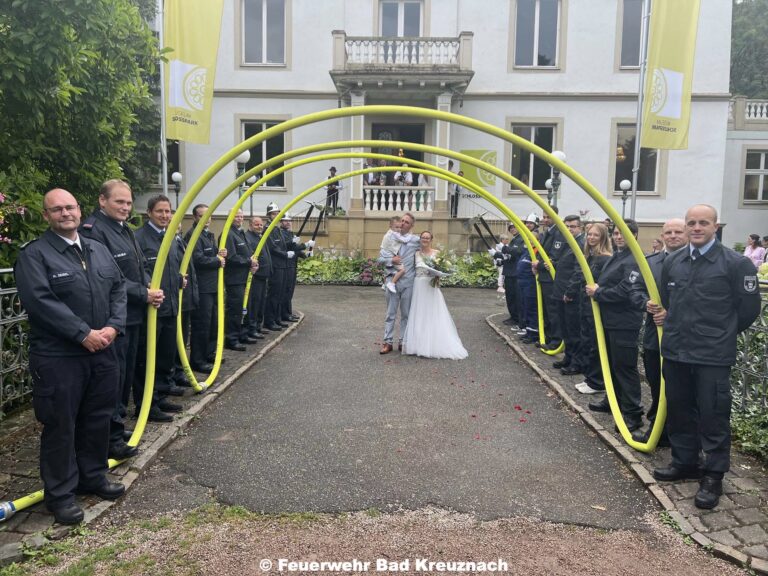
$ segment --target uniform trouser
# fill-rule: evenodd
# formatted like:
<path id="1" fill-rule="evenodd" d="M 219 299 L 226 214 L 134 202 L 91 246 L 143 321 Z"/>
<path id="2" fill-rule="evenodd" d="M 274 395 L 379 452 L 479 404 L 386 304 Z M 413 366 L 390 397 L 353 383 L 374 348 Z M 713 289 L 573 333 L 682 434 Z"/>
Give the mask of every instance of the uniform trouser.
<path id="1" fill-rule="evenodd" d="M 217 308 L 217 293 L 200 293 L 198 307 L 191 313 L 190 362 L 193 366 L 200 366 L 206 364 L 211 354 L 215 353 L 218 321 Z"/>
<path id="2" fill-rule="evenodd" d="M 400 332 L 401 340 L 406 331 L 413 290 L 413 285 L 403 286 L 401 281 L 396 286 L 396 294 L 386 290 L 386 298 L 387 308 L 385 320 L 384 342 L 392 345 L 394 337 L 394 328 L 398 307 L 400 308 Z"/>
<path id="3" fill-rule="evenodd" d="M 514 325 L 515 324 L 520 325 L 519 311 L 518 306 L 518 295 L 517 276 L 508 276 L 504 275 L 504 287 L 507 310 Z"/>
<path id="4" fill-rule="evenodd" d="M 152 398 L 152 405 L 156 406 L 161 400 L 165 399 L 170 388 L 175 356 L 177 323 L 175 316 L 158 316 L 156 330 L 156 346 L 154 384 Z M 146 324 L 143 324 L 140 333 L 140 343 L 135 375 L 133 383 L 134 402 L 138 413 L 142 405 L 145 386 L 146 360 Z"/>
<path id="5" fill-rule="evenodd" d="M 526 330 L 528 335 L 531 336 L 538 333 L 538 309 L 535 278 L 531 277 L 518 277 L 518 283 L 520 302 L 520 326 Z"/>
<path id="6" fill-rule="evenodd" d="M 124 419 L 129 401 L 135 373 L 142 324 L 126 326 L 124 335 L 115 340 L 114 345 L 120 372 L 120 378 L 115 409 L 110 422 L 110 444 L 118 444 L 123 441 L 123 434 L 125 430 Z"/>
<path id="7" fill-rule="evenodd" d="M 628 423 L 642 423 L 643 410 L 641 404 L 641 393 L 639 372 L 637 367 L 638 357 L 637 339 L 638 335 L 638 330 L 605 330 L 608 357 L 611 369 L 611 376 L 620 409 Z"/>
<path id="8" fill-rule="evenodd" d="M 251 283 L 249 299 L 248 316 L 248 333 L 253 334 L 260 331 L 264 321 L 268 283 L 268 278 L 259 278 L 254 276 Z"/>
<path id="9" fill-rule="evenodd" d="M 652 349 L 644 348 L 642 356 L 645 374 L 645 376 L 650 388 L 652 399 L 652 403 L 647 415 L 650 420 L 654 422 L 660 396 L 661 380 L 661 361 L 659 349 Z"/>
<path id="10" fill-rule="evenodd" d="M 297 268 L 293 267 L 286 270 L 286 279 L 284 295 L 281 311 L 281 318 L 284 320 L 288 319 L 292 314 L 292 300 L 295 290 L 297 278 Z"/>
<path id="11" fill-rule="evenodd" d="M 244 300 L 245 284 L 232 284 L 226 286 L 225 311 L 225 344 L 231 346 L 239 343 L 241 336 L 243 317 L 243 304 Z"/>
<path id="12" fill-rule="evenodd" d="M 553 282 L 540 282 L 542 296 L 544 319 L 544 323 L 546 340 L 548 344 L 559 344 L 562 340 L 560 325 L 558 320 L 557 303 L 552 297 L 553 287 Z M 546 271 L 541 273 L 550 274 Z"/>
<path id="13" fill-rule="evenodd" d="M 580 304 L 578 298 L 566 303 L 560 298 L 558 305 L 558 311 L 559 321 L 562 339 L 565 344 L 563 364 L 580 368 L 583 362 L 581 351 Z"/>
<path id="14" fill-rule="evenodd" d="M 43 426 L 40 451 L 40 470 L 45 492 L 44 499 L 49 509 L 74 503 L 74 493 L 77 487 L 100 488 L 106 480 L 110 419 L 114 409 L 121 373 L 114 345 L 101 352 L 75 357 L 50 357 L 30 354 L 29 365 L 33 380 L 33 406 L 36 418 Z"/>
<path id="15" fill-rule="evenodd" d="M 458 213 L 459 193 L 455 192 L 450 193 L 450 211 L 451 217 L 456 218 Z"/>
<path id="16" fill-rule="evenodd" d="M 267 302 L 265 310 L 265 317 L 264 324 L 268 326 L 281 321 L 282 315 L 281 311 L 282 297 L 285 290 L 285 281 L 287 269 L 283 268 L 274 268 L 269 283 L 267 293 Z"/>
<path id="17" fill-rule="evenodd" d="M 580 345 L 581 365 L 587 384 L 594 389 L 603 390 L 605 387 L 600 359 L 593 314 L 590 303 L 582 300 L 581 305 L 583 308 L 581 312 L 581 343 Z"/>
<path id="18" fill-rule="evenodd" d="M 688 468 L 699 466 L 699 450 L 704 452 L 703 471 L 719 478 L 730 468 L 730 419 L 731 407 L 730 366 L 713 366 L 683 363 L 665 359 L 663 365 L 668 411 L 667 429 L 670 440 L 673 466 Z"/>

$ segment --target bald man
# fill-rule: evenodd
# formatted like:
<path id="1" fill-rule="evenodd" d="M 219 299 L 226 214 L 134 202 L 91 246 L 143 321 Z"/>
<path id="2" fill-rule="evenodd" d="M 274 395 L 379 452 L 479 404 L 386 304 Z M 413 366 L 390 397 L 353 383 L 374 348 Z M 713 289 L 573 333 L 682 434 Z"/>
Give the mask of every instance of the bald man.
<path id="1" fill-rule="evenodd" d="M 40 454 L 40 472 L 44 485 L 46 506 L 61 524 L 75 524 L 83 521 L 83 511 L 75 502 L 75 493 L 92 493 L 106 499 L 116 499 L 125 492 L 122 484 L 109 482 L 106 476 L 111 418 L 118 396 L 121 371 L 114 339 L 125 331 L 127 312 L 127 295 L 123 276 L 110 251 L 99 242 L 78 235 L 81 213 L 76 199 L 65 189 L 53 189 L 45 194 L 43 201 L 43 216 L 50 228 L 37 240 L 30 242 L 21 251 L 14 267 L 19 296 L 29 318 L 29 367 L 33 380 L 33 406 L 36 418 L 43 425 Z"/>
<path id="2" fill-rule="evenodd" d="M 730 369 L 736 360 L 736 342 L 738 333 L 749 327 L 759 314 L 761 305 L 756 269 L 749 259 L 722 245 L 717 239 L 718 219 L 716 208 L 700 203 L 687 211 L 685 220 L 689 243 L 687 248 L 679 250 L 664 260 L 659 287 L 662 308 L 650 306 L 656 323 L 662 323 L 664 329 L 661 345 L 668 409 L 667 427 L 672 451 L 672 464 L 654 470 L 654 477 L 661 482 L 700 477 L 700 485 L 694 501 L 698 508 L 711 509 L 717 506 L 722 490 L 722 479 L 730 464 L 730 418 L 731 406 Z M 703 463 L 699 462 L 699 452 L 704 454 Z"/>

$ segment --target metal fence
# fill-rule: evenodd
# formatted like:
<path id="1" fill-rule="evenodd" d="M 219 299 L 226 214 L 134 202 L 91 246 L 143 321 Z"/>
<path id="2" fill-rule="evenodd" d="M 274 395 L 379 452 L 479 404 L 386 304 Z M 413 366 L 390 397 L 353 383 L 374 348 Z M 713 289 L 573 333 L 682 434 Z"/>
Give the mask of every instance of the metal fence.
<path id="1" fill-rule="evenodd" d="M 741 410 L 759 406 L 764 410 L 768 405 L 768 293 L 762 292 L 762 313 L 752 326 L 739 335 L 737 361 L 731 373 L 731 382 L 734 399 L 734 409 Z"/>
<path id="2" fill-rule="evenodd" d="M 32 380 L 28 369 L 27 322 L 27 316 L 21 305 L 15 285 L 12 269 L 0 269 L 0 419 L 16 408 L 28 402 L 31 397 L 32 389 Z"/>

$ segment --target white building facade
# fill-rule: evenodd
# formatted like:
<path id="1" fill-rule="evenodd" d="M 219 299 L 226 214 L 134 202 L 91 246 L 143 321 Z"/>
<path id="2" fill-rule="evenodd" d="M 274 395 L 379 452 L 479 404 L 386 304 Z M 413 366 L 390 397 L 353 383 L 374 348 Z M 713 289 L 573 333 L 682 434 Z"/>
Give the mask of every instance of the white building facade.
<path id="1" fill-rule="evenodd" d="M 546 149 L 564 151 L 570 164 L 591 182 L 622 212 L 622 197 L 617 182 L 631 177 L 637 104 L 642 0 L 228 0 L 225 4 L 217 69 L 210 145 L 181 144 L 179 164 L 188 188 L 212 162 L 244 139 L 283 120 L 326 109 L 367 104 L 400 104 L 443 110 L 475 118 L 527 137 Z M 735 199 L 732 182 L 742 181 L 747 153 L 728 148 L 731 5 L 730 0 L 701 2 L 693 86 L 689 149 L 680 151 L 643 150 L 636 218 L 648 225 L 681 215 L 692 202 L 712 203 L 728 220 L 759 219 L 768 203 L 768 176 L 758 202 L 744 202 L 743 181 Z M 329 141 L 367 139 L 412 141 L 480 155 L 526 182 L 546 198 L 545 181 L 552 176 L 548 165 L 503 141 L 465 127 L 424 119 L 386 116 L 348 118 L 307 125 L 252 150 L 250 166 L 284 151 Z M 344 183 L 338 204 L 350 218 L 378 218 L 404 208 L 423 212 L 425 218 L 451 218 L 448 184 L 431 181 L 404 191 L 392 179 L 371 182 L 357 177 Z M 268 202 L 284 203 L 328 176 L 329 161 L 302 167 L 272 180 L 254 196 L 252 211 L 262 215 Z M 603 219 L 604 213 L 574 183 L 564 179 L 556 198 L 561 215 L 580 212 L 590 219 Z M 534 211 L 534 203 L 501 179 L 483 180 L 483 187 L 521 216 Z M 502 218 L 486 201 L 464 194 L 459 198 L 458 220 L 488 212 L 486 219 Z M 201 201 L 210 200 L 229 184 L 237 171 L 233 163 L 231 172 L 216 177 L 202 192 Z M 361 159 L 333 161 L 339 173 L 362 167 Z M 725 242 L 740 240 L 744 230 L 740 225 L 735 237 L 726 225 Z M 447 158 L 426 155 L 425 160 L 447 168 Z M 311 199 L 325 202 L 325 191 L 319 190 Z M 234 204 L 234 197 L 221 205 L 220 213 Z M 405 157 L 422 159 L 421 155 L 405 151 Z"/>

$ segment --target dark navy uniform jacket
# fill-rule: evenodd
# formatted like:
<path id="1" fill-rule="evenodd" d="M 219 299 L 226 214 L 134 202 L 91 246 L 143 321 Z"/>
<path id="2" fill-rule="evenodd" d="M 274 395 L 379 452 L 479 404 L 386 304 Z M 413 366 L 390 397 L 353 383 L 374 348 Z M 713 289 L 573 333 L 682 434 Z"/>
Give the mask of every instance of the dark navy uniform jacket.
<path id="1" fill-rule="evenodd" d="M 178 316 L 178 295 L 182 285 L 182 278 L 179 271 L 184 252 L 179 242 L 174 241 L 170 248 L 163 273 L 160 287 L 164 293 L 164 301 L 158 309 L 158 317 Z M 148 273 L 152 276 L 161 244 L 164 238 L 164 234 L 159 233 L 147 222 L 135 232 L 135 237 L 146 258 Z"/>
<path id="2" fill-rule="evenodd" d="M 646 313 L 643 338 L 643 349 L 659 351 L 659 342 L 656 325 L 653 320 L 653 315 Z M 655 281 L 658 289 L 660 290 L 661 276 L 664 261 L 670 255 L 665 251 L 660 252 L 647 255 L 646 259 Z M 649 297 L 645 283 L 641 278 L 636 284 L 634 289 L 640 292 L 643 302 L 647 304 Z M 680 250 L 688 250 L 687 244 Z"/>
<path id="3" fill-rule="evenodd" d="M 268 279 L 272 273 L 272 260 L 269 248 L 269 242 L 266 241 L 258 257 L 259 268 L 255 275 L 256 278 L 264 278 Z M 254 231 L 248 230 L 246 233 L 246 239 L 253 253 L 261 240 L 262 234 L 258 234 Z"/>
<path id="4" fill-rule="evenodd" d="M 191 261 L 194 265 L 197 281 L 197 289 L 199 294 L 205 294 L 216 293 L 218 289 L 218 271 L 221 267 L 221 262 L 218 256 L 218 246 L 214 234 L 208 230 L 203 230 L 194 248 Z M 192 234 L 193 229 L 190 229 L 185 235 L 184 240 L 188 244 Z"/>
<path id="5" fill-rule="evenodd" d="M 567 242 L 563 239 L 560 248 L 555 249 L 556 240 L 553 244 L 553 251 L 549 252 L 550 258 L 553 252 L 557 255 L 557 260 L 552 259 L 556 272 L 552 294 L 555 299 L 561 299 L 566 293 L 571 278 L 578 265 L 576 257 Z M 584 234 L 582 233 L 575 238 L 580 247 L 583 249 L 584 241 Z M 541 267 L 539 275 L 539 282 L 544 275 L 550 276 L 549 272 Z"/>
<path id="6" fill-rule="evenodd" d="M 224 277 L 225 285 L 245 285 L 250 271 L 252 251 L 247 243 L 244 230 L 232 227 L 229 232 L 225 245 L 227 250 L 226 265 L 224 273 Z"/>
<path id="7" fill-rule="evenodd" d="M 276 226 L 272 231 L 269 236 L 266 244 L 269 246 L 270 253 L 272 257 L 272 264 L 275 269 L 286 269 L 289 267 L 287 253 L 290 249 L 286 243 L 280 227 Z"/>
<path id="8" fill-rule="evenodd" d="M 127 326 L 142 324 L 147 308 L 147 291 L 150 279 L 146 269 L 146 260 L 142 251 L 136 242 L 133 231 L 127 225 L 123 225 L 109 217 L 97 208 L 81 225 L 79 231 L 81 235 L 98 241 L 106 246 L 120 269 L 124 277 L 128 301 Z"/>
<path id="9" fill-rule="evenodd" d="M 280 232 L 282 234 L 287 251 L 294 251 L 294 258 L 287 259 L 287 268 L 292 269 L 297 268 L 297 261 L 301 258 L 306 258 L 304 251 L 306 247 L 305 243 L 298 244 L 293 242 L 294 234 L 292 230 L 281 229 Z"/>
<path id="10" fill-rule="evenodd" d="M 599 274 L 599 287 L 595 293 L 594 298 L 600 305 L 601 319 L 605 329 L 639 332 L 643 319 L 643 304 L 644 300 L 637 291 L 633 289 L 637 283 L 641 281 L 639 269 L 630 250 L 626 247 L 623 251 L 615 252 L 605 264 Z"/>
<path id="11" fill-rule="evenodd" d="M 494 255 L 494 259 L 500 259 L 502 262 L 502 275 L 509 277 L 517 277 L 517 264 L 519 259 L 526 251 L 525 244 L 521 234 L 519 234 L 510 240 L 508 244 L 502 247 L 501 251 L 497 251 Z"/>
<path id="12" fill-rule="evenodd" d="M 661 346 L 661 351 L 664 358 L 683 363 L 719 366 L 731 366 L 736 362 L 737 334 L 750 326 L 760 313 L 761 301 L 755 265 L 747 258 L 724 246 L 717 240 L 709 250 L 694 261 L 687 247 L 667 257 L 663 265 L 659 288 L 663 307 L 667 310 Z"/>
<path id="13" fill-rule="evenodd" d="M 559 229 L 553 225 L 544 233 L 540 241 L 543 248 L 551 260 L 556 271 L 558 270 L 558 263 L 563 254 L 569 250 L 568 246 Z M 544 260 L 540 258 L 541 263 L 538 269 L 538 279 L 540 283 L 550 283 L 555 282 L 551 274 L 546 269 L 543 264 Z"/>
<path id="14" fill-rule="evenodd" d="M 101 243 L 81 237 L 82 259 L 66 241 L 49 229 L 39 239 L 26 245 L 21 251 L 15 265 L 15 273 L 19 296 L 30 320 L 30 353 L 46 356 L 84 356 L 92 354 L 81 344 L 91 331 L 111 326 L 120 334 L 125 333 L 127 298 L 123 276 L 109 250 Z"/>
<path id="15" fill-rule="evenodd" d="M 187 268 L 187 274 L 188 280 L 186 288 L 183 289 L 182 312 L 188 312 L 194 310 L 199 306 L 199 295 L 198 282 L 194 260 L 191 259 Z M 183 255 L 186 251 L 187 247 L 187 243 L 179 234 L 174 237 L 181 249 Z"/>

